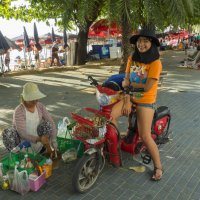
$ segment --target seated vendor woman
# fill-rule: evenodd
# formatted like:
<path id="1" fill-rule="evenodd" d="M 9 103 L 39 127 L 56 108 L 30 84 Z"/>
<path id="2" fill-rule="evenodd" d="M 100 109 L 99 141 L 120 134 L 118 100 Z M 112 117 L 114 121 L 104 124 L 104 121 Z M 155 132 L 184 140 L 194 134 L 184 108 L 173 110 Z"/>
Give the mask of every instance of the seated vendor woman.
<path id="1" fill-rule="evenodd" d="M 21 96 L 21 103 L 16 108 L 14 112 L 13 119 L 13 127 L 5 129 L 2 134 L 3 136 L 3 142 L 5 146 L 8 150 L 12 150 L 15 147 L 26 142 L 30 143 L 32 148 L 34 152 L 41 153 L 45 152 L 45 148 L 50 145 L 53 150 L 57 149 L 56 136 L 57 132 L 55 124 L 50 114 L 42 103 L 38 101 L 46 96 L 39 90 L 38 86 L 34 83 L 29 82 L 23 86 L 23 90 Z"/>

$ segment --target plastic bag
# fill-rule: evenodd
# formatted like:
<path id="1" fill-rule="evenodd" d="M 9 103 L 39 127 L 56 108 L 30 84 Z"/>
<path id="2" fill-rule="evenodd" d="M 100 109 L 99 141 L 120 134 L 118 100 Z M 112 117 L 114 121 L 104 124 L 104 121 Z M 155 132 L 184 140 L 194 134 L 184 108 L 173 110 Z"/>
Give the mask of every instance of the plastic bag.
<path id="1" fill-rule="evenodd" d="M 57 136 L 60 137 L 64 138 L 71 139 L 71 136 L 69 132 L 66 131 L 68 131 L 68 127 L 70 123 L 69 119 L 66 117 L 64 117 L 62 121 L 61 119 L 58 123 L 58 132 Z"/>
<path id="2" fill-rule="evenodd" d="M 27 171 L 24 170 L 20 172 L 17 170 L 17 166 L 16 168 L 15 166 L 14 175 L 13 181 L 11 186 L 11 190 L 15 191 L 21 194 L 22 195 L 23 195 L 29 192 L 30 190 L 28 175 Z"/>
<path id="3" fill-rule="evenodd" d="M 66 151 L 62 154 L 62 160 L 66 163 L 68 163 L 69 162 L 77 159 L 77 150 L 74 148 L 72 148 Z"/>

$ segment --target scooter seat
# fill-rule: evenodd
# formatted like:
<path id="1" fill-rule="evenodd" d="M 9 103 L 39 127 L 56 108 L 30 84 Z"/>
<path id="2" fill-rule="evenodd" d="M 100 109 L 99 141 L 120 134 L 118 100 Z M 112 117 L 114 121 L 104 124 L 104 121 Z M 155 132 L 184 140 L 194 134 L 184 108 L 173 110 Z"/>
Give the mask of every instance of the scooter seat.
<path id="1" fill-rule="evenodd" d="M 161 106 L 157 108 L 154 115 L 154 118 L 159 119 L 167 115 L 171 116 L 170 115 L 170 111 L 168 107 L 166 106 Z"/>

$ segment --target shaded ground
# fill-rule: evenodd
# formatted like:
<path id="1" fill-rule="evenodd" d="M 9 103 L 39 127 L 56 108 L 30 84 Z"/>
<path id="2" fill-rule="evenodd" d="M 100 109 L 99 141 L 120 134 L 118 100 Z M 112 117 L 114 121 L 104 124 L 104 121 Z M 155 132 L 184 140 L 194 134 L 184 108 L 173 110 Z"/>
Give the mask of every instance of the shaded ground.
<path id="1" fill-rule="evenodd" d="M 48 180 L 46 185 L 37 193 L 31 192 L 23 197 L 10 191 L 4 191 L 0 190 L 0 197 L 3 199 L 61 199 L 77 200 L 82 199 L 86 200 L 93 199 L 111 199 L 126 200 L 130 199 L 153 200 L 195 200 L 200 199 L 200 173 L 199 169 L 200 165 L 200 149 L 199 145 L 200 137 L 199 133 L 200 125 L 200 116 L 199 118 L 200 105 L 198 100 L 200 97 L 200 70 L 182 69 L 176 67 L 184 56 L 184 52 L 172 51 L 165 51 L 161 58 L 163 63 L 163 69 L 168 72 L 167 78 L 164 83 L 163 87 L 159 89 L 158 96 L 158 105 L 168 105 L 172 114 L 171 130 L 175 133 L 171 136 L 172 141 L 164 146 L 160 149 L 162 162 L 164 166 L 165 172 L 163 179 L 158 183 L 150 182 L 149 175 L 153 165 L 148 166 L 145 173 L 138 173 L 128 170 L 128 166 L 138 165 L 130 155 L 123 154 L 123 158 L 124 164 L 122 168 L 116 169 L 107 164 L 104 169 L 92 190 L 85 194 L 75 194 L 71 189 L 71 176 L 75 162 L 68 165 L 62 164 L 60 168 L 54 171 L 53 176 Z M 97 107 L 93 89 L 86 80 L 88 74 L 93 75 L 99 80 L 102 81 L 112 74 L 117 72 L 120 66 L 110 66 L 110 60 L 108 67 L 107 61 L 99 63 L 94 63 L 89 66 L 78 67 L 69 71 L 63 71 L 47 72 L 33 75 L 27 74 L 25 75 L 0 78 L 0 129 L 10 125 L 14 108 L 19 104 L 19 96 L 22 90 L 22 86 L 28 81 L 32 81 L 38 83 L 41 90 L 49 96 L 42 100 L 52 114 L 56 122 L 65 116 L 70 116 L 70 112 L 83 107 Z M 126 130 L 126 118 L 122 118 L 119 123 L 122 130 Z M 1 154 L 4 152 L 1 146 Z"/>

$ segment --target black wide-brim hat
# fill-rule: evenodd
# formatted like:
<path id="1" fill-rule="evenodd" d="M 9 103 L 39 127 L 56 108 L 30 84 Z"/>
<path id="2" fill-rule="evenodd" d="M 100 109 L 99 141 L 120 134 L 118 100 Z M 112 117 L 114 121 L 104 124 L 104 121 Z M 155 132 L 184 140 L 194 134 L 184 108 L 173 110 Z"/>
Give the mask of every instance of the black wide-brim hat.
<path id="1" fill-rule="evenodd" d="M 136 44 L 137 41 L 139 37 L 146 37 L 151 39 L 152 41 L 153 42 L 157 45 L 155 46 L 160 46 L 160 43 L 158 39 L 156 38 L 155 31 L 154 29 L 148 27 L 144 27 L 144 28 L 140 30 L 139 34 L 135 35 L 133 35 L 130 39 L 130 43 L 132 44 Z"/>

